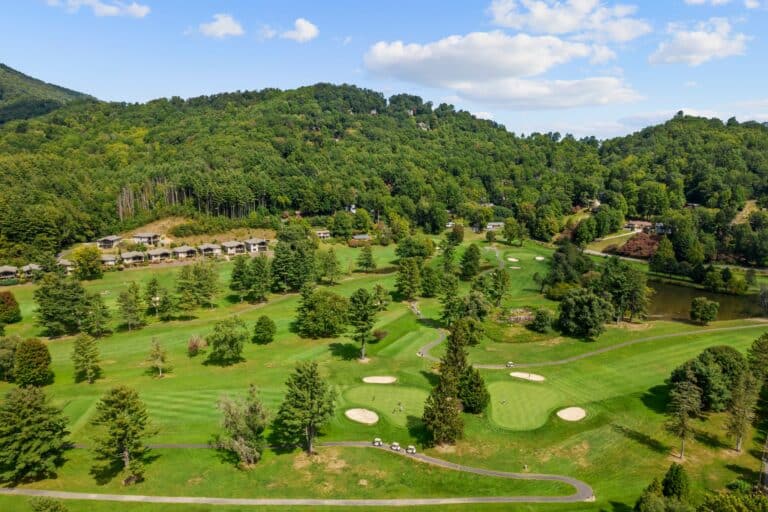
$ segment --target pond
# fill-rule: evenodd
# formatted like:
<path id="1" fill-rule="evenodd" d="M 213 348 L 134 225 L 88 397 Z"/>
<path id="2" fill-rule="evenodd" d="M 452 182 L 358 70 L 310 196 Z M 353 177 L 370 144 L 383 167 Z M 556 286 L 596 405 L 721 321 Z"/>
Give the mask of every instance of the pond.
<path id="1" fill-rule="evenodd" d="M 648 319 L 688 320 L 691 300 L 696 297 L 704 297 L 719 302 L 720 306 L 717 320 L 731 320 L 763 316 L 757 295 L 733 295 L 714 293 L 690 287 L 671 284 L 654 281 L 649 281 L 648 286 L 654 290 L 649 306 Z"/>

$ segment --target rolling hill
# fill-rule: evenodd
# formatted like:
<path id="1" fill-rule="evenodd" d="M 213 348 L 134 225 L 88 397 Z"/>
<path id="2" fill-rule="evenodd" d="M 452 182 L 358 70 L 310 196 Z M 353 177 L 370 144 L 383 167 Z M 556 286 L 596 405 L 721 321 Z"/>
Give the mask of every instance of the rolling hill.
<path id="1" fill-rule="evenodd" d="M 48 113 L 72 101 L 94 99 L 94 98 L 86 94 L 68 89 L 33 78 L 0 63 L 0 124 L 16 119 L 26 119 Z"/>

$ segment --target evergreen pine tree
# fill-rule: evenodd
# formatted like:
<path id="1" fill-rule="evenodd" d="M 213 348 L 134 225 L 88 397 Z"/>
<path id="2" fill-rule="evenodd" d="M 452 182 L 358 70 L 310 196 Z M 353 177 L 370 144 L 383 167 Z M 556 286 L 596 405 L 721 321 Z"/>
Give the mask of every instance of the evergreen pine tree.
<path id="1" fill-rule="evenodd" d="M 458 383 L 454 372 L 450 371 L 441 374 L 438 383 L 432 390 L 425 403 L 422 420 L 433 444 L 453 444 L 463 436 L 463 422 L 460 412 L 460 405 L 457 396 Z"/>
<path id="2" fill-rule="evenodd" d="M 134 329 L 143 325 L 144 314 L 141 305 L 141 294 L 139 285 L 135 282 L 131 282 L 126 290 L 122 291 L 118 296 L 117 301 L 122 319 L 129 331 Z"/>
<path id="3" fill-rule="evenodd" d="M 681 464 L 673 463 L 668 470 L 661 483 L 663 496 L 670 498 L 675 498 L 682 501 L 688 498 L 689 490 L 689 480 L 686 472 L 684 468 Z"/>
<path id="4" fill-rule="evenodd" d="M 51 356 L 47 345 L 42 341 L 36 338 L 22 340 L 15 348 L 14 359 L 13 377 L 16 384 L 22 387 L 29 386 L 43 386 L 49 384 L 53 379 L 53 373 L 50 368 L 51 360 Z"/>
<path id="5" fill-rule="evenodd" d="M 417 258 L 400 258 L 398 272 L 396 278 L 396 289 L 398 294 L 402 297 L 409 300 L 413 299 L 420 288 L 421 284 L 420 267 L 420 260 Z"/>
<path id="6" fill-rule="evenodd" d="M 0 481 L 16 484 L 26 480 L 35 480 L 55 475 L 56 468 L 63 462 L 63 454 L 67 447 L 66 438 L 68 434 L 66 427 L 67 422 L 60 410 L 49 405 L 42 389 L 31 387 L 19 387 L 9 391 L 0 403 Z"/>
<path id="7" fill-rule="evenodd" d="M 462 279 L 468 281 L 475 277 L 480 272 L 480 250 L 476 244 L 471 244 L 465 251 L 461 259 L 461 270 L 460 274 Z"/>
<path id="8" fill-rule="evenodd" d="M 353 292 L 349 300 L 349 314 L 350 322 L 354 327 L 354 338 L 361 346 L 361 350 L 360 359 L 365 359 L 366 355 L 366 344 L 371 336 L 371 330 L 375 321 L 375 317 L 377 310 L 374 296 L 365 289 L 361 288 Z"/>
<path id="9" fill-rule="evenodd" d="M 159 281 L 156 275 L 153 275 L 151 279 L 147 283 L 144 289 L 143 298 L 147 311 L 152 311 L 155 316 L 159 316 L 158 307 L 160 298 L 161 288 Z"/>
<path id="10" fill-rule="evenodd" d="M 126 476 L 123 480 L 124 484 L 131 484 L 142 480 L 144 473 L 143 461 L 149 451 L 143 439 L 150 435 L 148 414 L 145 406 L 134 389 L 120 385 L 108 391 L 97 404 L 96 413 L 92 423 L 99 428 L 94 449 L 96 458 L 104 462 L 107 468 L 93 468 L 97 473 L 119 466 Z"/>
<path id="11" fill-rule="evenodd" d="M 313 362 L 303 362 L 298 364 L 294 372 L 287 381 L 287 393 L 273 424 L 273 430 L 276 440 L 283 446 L 295 446 L 303 444 L 308 453 L 312 453 L 314 440 L 320 430 L 333 416 L 336 393 L 320 375 L 317 363 Z"/>
<path id="12" fill-rule="evenodd" d="M 249 272 L 250 274 L 250 287 L 247 293 L 247 300 L 251 302 L 261 302 L 266 301 L 271 287 L 272 278 L 271 275 L 271 267 L 270 260 L 263 254 L 251 259 Z"/>
<path id="13" fill-rule="evenodd" d="M 254 329 L 252 341 L 257 344 L 267 344 L 273 342 L 276 331 L 276 326 L 274 321 L 266 315 L 261 315 L 257 320 Z"/>
<path id="14" fill-rule="evenodd" d="M 372 247 L 370 245 L 366 245 L 361 248 L 360 254 L 357 259 L 357 264 L 359 269 L 364 272 L 371 272 L 376 270 L 376 265 L 375 261 L 373 257 Z"/>
<path id="15" fill-rule="evenodd" d="M 99 363 L 99 351 L 96 341 L 93 337 L 86 334 L 81 334 L 75 340 L 73 345 L 72 360 L 74 367 L 75 382 L 80 382 L 84 380 L 91 384 L 100 376 L 101 370 Z"/>
<path id="16" fill-rule="evenodd" d="M 111 314 L 99 293 L 88 294 L 81 325 L 81 327 L 84 332 L 96 338 L 100 338 L 110 332 L 109 325 L 111 318 Z"/>
<path id="17" fill-rule="evenodd" d="M 244 255 L 239 255 L 234 258 L 234 262 L 229 287 L 231 290 L 237 293 L 241 302 L 243 301 L 245 296 L 251 287 L 251 272 L 248 263 L 248 257 Z"/>

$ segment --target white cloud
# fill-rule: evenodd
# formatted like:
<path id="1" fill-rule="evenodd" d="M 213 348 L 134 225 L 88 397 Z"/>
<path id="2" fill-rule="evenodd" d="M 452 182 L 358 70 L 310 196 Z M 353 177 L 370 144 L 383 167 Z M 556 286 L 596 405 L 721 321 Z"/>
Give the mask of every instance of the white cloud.
<path id="1" fill-rule="evenodd" d="M 480 112 L 472 112 L 472 113 L 476 118 L 486 120 L 491 120 L 495 117 L 492 113 L 483 111 L 478 111 Z"/>
<path id="2" fill-rule="evenodd" d="M 544 73 L 559 65 L 578 59 L 606 60 L 614 56 L 612 51 L 600 45 L 592 46 L 578 42 L 566 41 L 554 36 L 507 35 L 499 31 L 450 36 L 428 44 L 406 44 L 400 41 L 390 42 L 378 42 L 369 49 L 364 58 L 367 69 L 377 75 L 427 86 L 447 89 L 463 99 L 521 110 L 556 108 L 567 108 L 585 105 L 600 105 L 637 100 L 640 96 L 618 77 L 595 77 L 577 80 L 536 80 L 531 78 Z"/>
<path id="3" fill-rule="evenodd" d="M 583 38 L 603 41 L 624 42 L 634 39 L 652 31 L 649 23 L 633 16 L 637 10 L 636 6 L 620 4 L 609 6 L 598 0 L 493 0 L 488 10 L 495 24 L 505 27 L 521 30 L 525 29 L 538 33 L 562 35 L 569 34 Z"/>
<path id="4" fill-rule="evenodd" d="M 599 64 L 607 62 L 616 59 L 617 56 L 615 52 L 606 46 L 602 45 L 595 45 L 592 49 L 592 56 L 590 60 L 593 64 Z"/>
<path id="5" fill-rule="evenodd" d="M 259 37 L 264 40 L 271 39 L 277 35 L 277 31 L 269 25 L 263 25 L 259 31 Z"/>
<path id="6" fill-rule="evenodd" d="M 521 77 L 537 75 L 547 71 L 556 65 L 565 63 L 576 58 L 584 58 L 593 55 L 593 50 L 587 45 L 576 42 L 568 42 L 552 36 L 531 36 L 524 34 L 510 36 L 499 31 L 450 36 L 428 44 L 406 44 L 401 41 L 375 43 L 363 57 L 367 68 L 375 73 L 414 82 L 437 86 L 444 85 L 449 82 L 468 81 L 480 81 L 508 77 Z"/>
<path id="7" fill-rule="evenodd" d="M 689 88 L 697 88 L 700 86 L 698 82 L 694 81 L 687 81 L 684 83 L 684 87 Z"/>
<path id="8" fill-rule="evenodd" d="M 243 28 L 239 22 L 229 14 L 220 13 L 218 14 L 214 14 L 213 21 L 206 23 L 199 24 L 200 33 L 207 37 L 220 38 L 218 39 L 234 36 L 242 36 L 245 32 Z"/>
<path id="9" fill-rule="evenodd" d="M 671 40 L 661 43 L 648 60 L 652 63 L 684 63 L 690 66 L 697 66 L 713 59 L 719 59 L 744 54 L 749 37 L 741 33 L 732 33 L 732 28 L 729 22 L 723 18 L 712 18 L 705 22 L 700 22 L 694 27 L 689 29 L 679 24 L 670 24 L 667 30 L 672 36 Z"/>
<path id="10" fill-rule="evenodd" d="M 643 98 L 620 79 L 615 77 L 592 77 L 578 80 L 532 80 L 512 78 L 480 82 L 466 82 L 454 84 L 457 93 L 468 100 L 484 102 L 516 110 L 535 110 L 572 108 L 591 105 L 603 105 L 632 102 Z"/>
<path id="11" fill-rule="evenodd" d="M 102 17 L 107 17 L 124 16 L 136 18 L 142 18 L 150 13 L 150 7 L 133 1 L 129 3 L 117 0 L 47 0 L 48 6 L 61 7 L 65 7 L 71 12 L 76 12 L 82 7 L 90 8 L 95 16 Z"/>
<path id="12" fill-rule="evenodd" d="M 309 21 L 303 18 L 297 18 L 294 23 L 294 29 L 281 33 L 281 38 L 290 39 L 300 43 L 307 42 L 315 38 L 319 35 L 319 31 L 318 27 Z"/>
<path id="13" fill-rule="evenodd" d="M 706 5 L 719 6 L 729 4 L 732 0 L 684 0 L 685 3 L 689 5 Z M 743 5 L 748 9 L 754 9 L 759 8 L 761 4 L 759 0 L 744 0 Z"/>
<path id="14" fill-rule="evenodd" d="M 702 5 L 709 4 L 715 6 L 724 5 L 730 3 L 731 0 L 684 0 L 685 3 L 689 5 Z"/>

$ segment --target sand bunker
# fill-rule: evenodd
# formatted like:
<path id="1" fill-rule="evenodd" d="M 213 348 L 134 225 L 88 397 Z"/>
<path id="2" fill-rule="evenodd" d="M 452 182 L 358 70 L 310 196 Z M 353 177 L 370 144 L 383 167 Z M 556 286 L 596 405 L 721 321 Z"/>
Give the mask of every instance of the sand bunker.
<path id="1" fill-rule="evenodd" d="M 519 270 L 522 268 L 519 266 L 510 266 L 509 268 L 513 270 Z"/>
<path id="2" fill-rule="evenodd" d="M 536 382 L 541 382 L 545 381 L 545 377 L 537 374 L 522 372 L 513 372 L 509 375 L 516 378 L 518 378 Z"/>
<path id="3" fill-rule="evenodd" d="M 391 384 L 397 381 L 396 377 L 392 376 L 369 376 L 362 379 L 364 383 L 377 384 Z"/>
<path id="4" fill-rule="evenodd" d="M 586 411 L 582 408 L 578 407 L 568 407 L 557 412 L 557 416 L 566 421 L 579 421 L 583 419 L 586 415 Z"/>
<path id="5" fill-rule="evenodd" d="M 542 256 L 536 256 L 535 259 L 537 261 L 544 261 L 546 258 Z"/>
<path id="6" fill-rule="evenodd" d="M 517 258 L 512 257 L 508 257 L 507 260 L 511 262 L 519 262 L 519 259 Z"/>
<path id="7" fill-rule="evenodd" d="M 366 409 L 358 408 L 353 408 L 345 411 L 345 416 L 349 419 L 356 422 L 368 425 L 372 425 L 377 423 L 379 419 L 378 415 L 374 412 L 370 410 Z"/>

